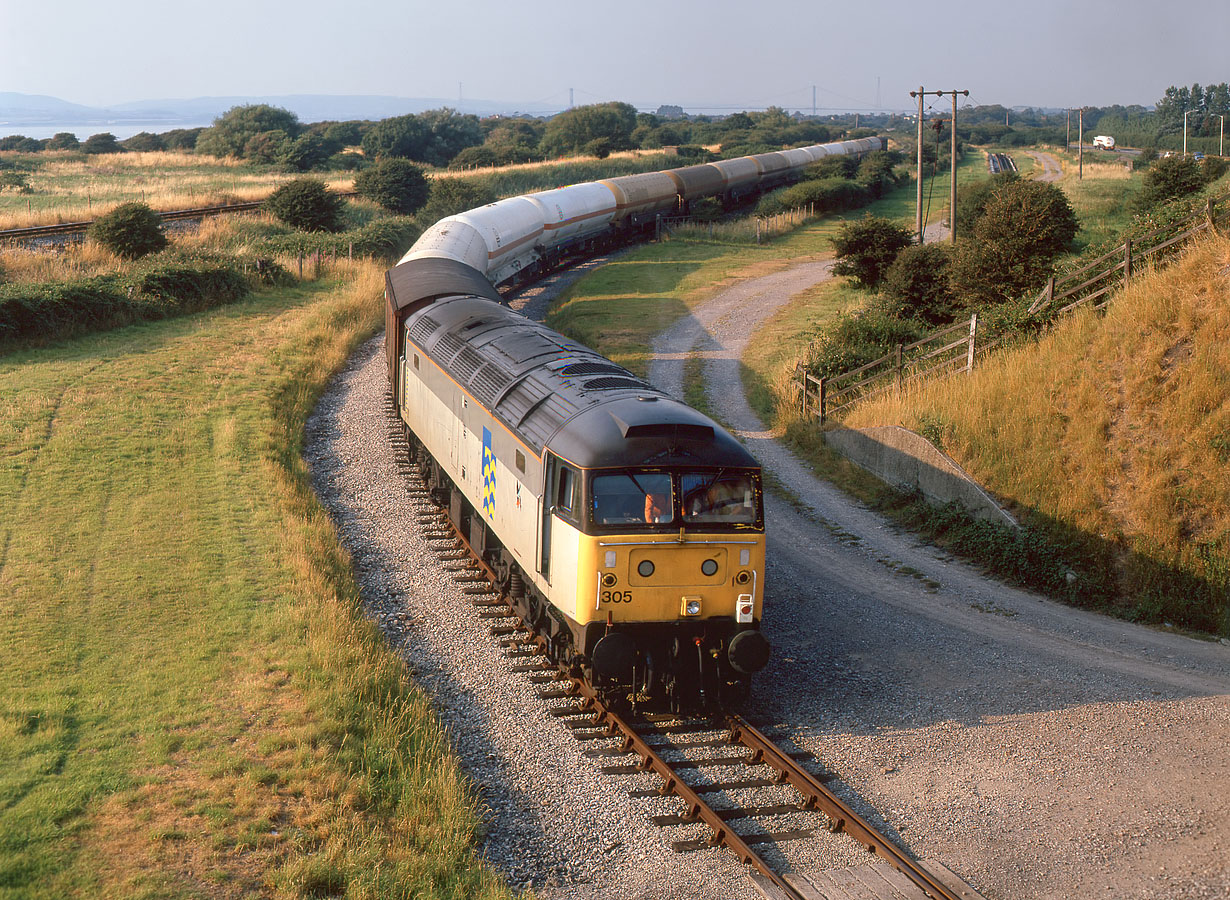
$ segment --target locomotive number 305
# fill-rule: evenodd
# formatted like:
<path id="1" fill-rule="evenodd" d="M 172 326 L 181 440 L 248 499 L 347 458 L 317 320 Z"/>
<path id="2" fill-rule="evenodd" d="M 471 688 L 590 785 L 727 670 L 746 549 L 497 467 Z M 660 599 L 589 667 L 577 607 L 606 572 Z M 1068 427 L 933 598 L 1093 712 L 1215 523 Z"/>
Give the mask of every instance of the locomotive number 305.
<path id="1" fill-rule="evenodd" d="M 602 603 L 632 603 L 632 591 L 602 591 L 600 597 Z"/>

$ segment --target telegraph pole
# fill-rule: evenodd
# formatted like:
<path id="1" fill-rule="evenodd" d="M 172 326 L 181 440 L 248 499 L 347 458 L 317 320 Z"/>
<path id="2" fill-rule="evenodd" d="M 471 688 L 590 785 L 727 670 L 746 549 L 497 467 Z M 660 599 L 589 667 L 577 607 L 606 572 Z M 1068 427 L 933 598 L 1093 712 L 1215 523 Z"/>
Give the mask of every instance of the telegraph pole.
<path id="1" fill-rule="evenodd" d="M 1070 148 L 1070 108 L 1066 110 L 1066 128 L 1065 147 L 1065 151 Z"/>
<path id="2" fill-rule="evenodd" d="M 957 190 L 957 133 L 956 129 L 957 107 L 957 97 L 959 93 L 968 96 L 969 90 L 962 91 L 952 90 L 951 150 L 950 155 L 951 178 L 950 191 L 950 241 L 955 245 L 957 236 L 957 216 L 956 212 Z"/>
<path id="3" fill-rule="evenodd" d="M 1083 107 L 1078 110 L 1078 180 L 1083 180 Z"/>
<path id="4" fill-rule="evenodd" d="M 952 94 L 953 109 L 952 132 L 950 218 L 951 237 L 955 242 L 956 174 L 956 101 L 958 93 L 968 96 L 969 91 L 947 90 L 925 91 L 921 85 L 917 92 L 911 91 L 909 96 L 918 98 L 918 141 L 917 164 L 916 227 L 919 243 L 923 243 L 923 137 L 924 97 L 928 95 L 941 96 Z"/>
<path id="5" fill-rule="evenodd" d="M 817 114 L 817 90 L 815 84 L 812 87 L 812 116 L 814 120 Z"/>

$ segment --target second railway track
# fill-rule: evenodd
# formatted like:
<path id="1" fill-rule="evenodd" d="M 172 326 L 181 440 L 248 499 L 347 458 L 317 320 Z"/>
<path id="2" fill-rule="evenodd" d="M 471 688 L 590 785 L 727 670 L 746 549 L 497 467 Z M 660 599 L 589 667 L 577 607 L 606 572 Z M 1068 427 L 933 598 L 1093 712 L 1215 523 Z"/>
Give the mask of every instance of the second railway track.
<path id="1" fill-rule="evenodd" d="M 861 896 L 945 900 L 966 900 L 977 895 L 944 869 L 942 875 L 918 862 L 847 805 L 827 784 L 837 777 L 816 769 L 811 753 L 789 750 L 741 716 L 728 714 L 718 719 L 639 715 L 612 708 L 590 686 L 558 669 L 544 653 L 545 641 L 517 617 L 509 600 L 494 590 L 495 575 L 461 535 L 418 476 L 399 422 L 390 414 L 390 435 L 408 491 L 419 507 L 418 522 L 440 564 L 468 595 L 518 672 L 536 686 L 551 715 L 561 719 L 604 775 L 615 778 L 653 775 L 657 786 L 645 787 L 642 781 L 628 791 L 633 798 L 674 798 L 676 811 L 648 816 L 659 827 L 685 831 L 669 845 L 679 853 L 711 848 L 728 849 L 743 863 L 762 894 L 774 900 L 826 900 Z M 845 833 L 879 861 L 845 886 L 821 873 L 807 875 L 771 861 L 770 848 L 787 841 L 804 840 L 822 830 Z"/>

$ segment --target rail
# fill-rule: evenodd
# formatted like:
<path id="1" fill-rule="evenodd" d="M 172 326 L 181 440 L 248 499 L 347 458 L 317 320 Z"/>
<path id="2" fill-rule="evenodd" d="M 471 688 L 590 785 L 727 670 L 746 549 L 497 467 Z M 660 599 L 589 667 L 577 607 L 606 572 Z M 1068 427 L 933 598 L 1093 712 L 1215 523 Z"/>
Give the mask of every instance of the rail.
<path id="1" fill-rule="evenodd" d="M 94 220 L 0 230 L 0 243 L 19 243 L 23 241 L 52 236 L 83 234 L 94 224 Z M 261 208 L 265 201 L 257 200 L 157 212 L 163 222 L 194 219 L 226 214 L 253 211 Z M 339 192 L 339 196 L 348 197 L 358 196 L 354 191 Z"/>
<path id="2" fill-rule="evenodd" d="M 917 379 L 972 372 L 977 360 L 1012 337 L 1008 332 L 979 335 L 977 314 L 970 319 L 930 333 L 914 343 L 899 343 L 893 351 L 847 372 L 825 377 L 812 375 L 803 358 L 797 360 L 791 384 L 803 418 L 815 417 L 821 424 L 859 402 L 903 386 Z M 1142 261 L 1159 257 L 1201 232 L 1218 229 L 1218 206 L 1230 198 L 1230 194 L 1208 199 L 1204 208 L 1185 218 L 1125 242 L 1077 270 L 1050 279 L 1026 310 L 1031 317 L 1055 319 L 1089 303 L 1099 310 L 1109 301 L 1108 294 L 1129 281 Z M 966 333 L 961 339 L 952 337 L 958 333 Z"/>
<path id="3" fill-rule="evenodd" d="M 656 791 L 637 791 L 638 795 L 674 796 L 685 805 L 683 814 L 654 817 L 659 825 L 702 823 L 711 831 L 708 840 L 675 842 L 677 852 L 714 846 L 725 848 L 754 870 L 763 887 L 766 881 L 776 889 L 774 896 L 805 900 L 815 895 L 800 889 L 794 876 L 776 870 L 754 845 L 809 836 L 813 829 L 743 835 L 730 826 L 729 821 L 811 812 L 824 814 L 833 833 L 845 833 L 893 867 L 934 900 L 962 900 L 959 894 L 885 837 L 783 749 L 738 714 L 724 717 L 726 737 L 685 746 L 729 748 L 737 752 L 713 758 L 669 762 L 644 735 L 722 730 L 710 720 L 655 720 L 653 716 L 631 719 L 605 701 L 599 692 L 586 682 L 567 673 L 547 658 L 513 667 L 544 688 L 541 698 L 553 700 L 573 699 L 574 705 L 552 712 L 568 716 L 579 727 L 573 732 L 579 739 L 616 738 L 617 748 L 587 751 L 588 756 L 637 756 L 636 764 L 605 767 L 623 773 L 654 773 L 662 783 Z M 546 658 L 550 640 L 527 625 L 509 596 L 497 588 L 499 576 L 467 538 L 420 479 L 406 435 L 390 398 L 387 403 L 389 434 L 399 458 L 398 467 L 407 480 L 407 491 L 424 505 L 419 521 L 432 551 L 443 561 L 466 592 L 474 595 L 480 617 L 492 620 L 492 633 L 504 638 L 518 660 L 535 649 Z M 731 788 L 768 787 L 788 784 L 800 794 L 798 803 L 715 809 L 703 795 Z M 739 764 L 771 769 L 770 775 L 727 784 L 691 784 L 681 776 L 680 769 Z"/>

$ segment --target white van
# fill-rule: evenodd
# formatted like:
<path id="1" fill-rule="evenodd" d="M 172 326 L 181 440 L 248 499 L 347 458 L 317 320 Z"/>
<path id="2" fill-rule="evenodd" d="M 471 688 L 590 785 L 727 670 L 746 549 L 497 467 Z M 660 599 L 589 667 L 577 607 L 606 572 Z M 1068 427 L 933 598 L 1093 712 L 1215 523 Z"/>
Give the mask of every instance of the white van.
<path id="1" fill-rule="evenodd" d="M 1093 143 L 1093 147 L 1109 150 L 1113 150 L 1115 147 L 1115 141 L 1112 136 L 1102 135 L 1094 136 Z"/>

